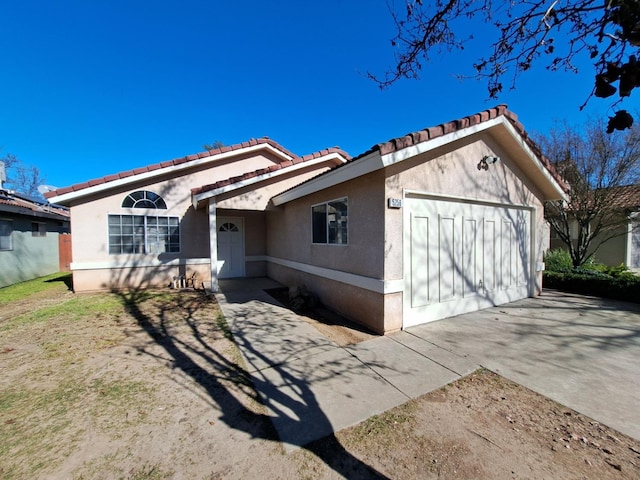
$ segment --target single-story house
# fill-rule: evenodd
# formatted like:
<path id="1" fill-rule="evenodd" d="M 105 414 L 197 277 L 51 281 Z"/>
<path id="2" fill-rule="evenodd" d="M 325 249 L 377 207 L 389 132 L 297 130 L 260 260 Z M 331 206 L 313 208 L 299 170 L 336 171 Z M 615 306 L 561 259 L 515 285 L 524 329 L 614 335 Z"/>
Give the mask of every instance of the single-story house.
<path id="1" fill-rule="evenodd" d="M 564 197 L 563 184 L 547 160 L 538 151 L 513 112 L 501 106 L 384 142 L 353 158 L 336 147 L 300 157 L 266 137 L 100 178 L 47 193 L 49 200 L 69 206 L 74 227 L 72 267 L 76 291 L 169 285 L 175 276 L 197 274 L 207 287 L 217 291 L 219 278 L 267 276 L 293 288 L 303 284 L 329 307 L 381 334 L 421 323 L 535 295 L 541 291 L 542 257 L 549 245 L 549 232 L 543 217 L 543 202 Z"/>
<path id="2" fill-rule="evenodd" d="M 0 189 L 0 287 L 55 273 L 61 270 L 60 261 L 60 237 L 70 233 L 70 219 L 68 210 L 6 189 Z"/>
<path id="3" fill-rule="evenodd" d="M 611 196 L 613 208 L 620 211 L 626 221 L 622 226 L 595 238 L 593 244 L 598 246 L 598 250 L 594 252 L 594 256 L 597 261 L 612 266 L 624 265 L 633 270 L 640 270 L 640 183 L 622 186 L 613 187 Z M 551 229 L 550 248 L 566 248 L 564 241 Z M 578 226 L 576 221 L 570 225 L 572 240 L 577 239 Z"/>

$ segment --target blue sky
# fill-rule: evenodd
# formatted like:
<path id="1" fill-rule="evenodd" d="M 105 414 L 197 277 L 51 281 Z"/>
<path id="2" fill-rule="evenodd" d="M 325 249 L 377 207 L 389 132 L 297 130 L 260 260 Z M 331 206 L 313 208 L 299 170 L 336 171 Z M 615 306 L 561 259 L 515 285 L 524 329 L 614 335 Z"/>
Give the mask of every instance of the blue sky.
<path id="1" fill-rule="evenodd" d="M 557 118 L 579 123 L 585 116 L 577 110 L 591 91 L 592 71 L 587 65 L 582 74 L 551 74 L 538 67 L 520 78 L 517 91 L 508 91 L 497 100 L 487 100 L 486 84 L 472 80 L 459 81 L 454 74 L 471 74 L 470 65 L 481 51 L 473 48 L 438 58 L 424 69 L 421 80 L 403 80 L 383 92 L 365 76 L 367 71 L 381 73 L 394 62 L 390 42 L 395 31 L 384 0 L 327 0 L 323 2 L 277 1 L 145 1 L 27 0 L 0 5 L 0 63 L 0 154 L 13 153 L 25 163 L 39 167 L 48 184 L 62 187 L 101 176 L 202 151 L 202 145 L 216 140 L 231 144 L 267 135 L 298 155 L 337 145 L 355 156 L 382 141 L 507 102 L 530 132 L 545 132 Z M 608 101 L 592 100 L 587 110 L 606 115 Z M 470 20 L 467 28 L 481 32 L 485 25 Z M 630 100 L 624 106 L 633 111 Z"/>

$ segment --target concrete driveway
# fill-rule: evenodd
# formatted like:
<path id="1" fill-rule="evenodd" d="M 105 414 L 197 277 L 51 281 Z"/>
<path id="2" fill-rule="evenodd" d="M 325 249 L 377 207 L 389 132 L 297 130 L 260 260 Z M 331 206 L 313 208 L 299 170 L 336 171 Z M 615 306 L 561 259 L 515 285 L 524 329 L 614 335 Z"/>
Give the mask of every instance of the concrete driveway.
<path id="1" fill-rule="evenodd" d="M 246 368 L 286 449 L 296 448 L 357 423 L 456 380 L 483 366 L 592 418 L 640 440 L 640 306 L 556 292 L 545 292 L 542 296 L 430 323 L 342 348 L 325 337 L 305 320 L 281 305 L 266 293 L 264 289 L 282 286 L 268 279 L 243 279 L 223 282 L 221 291 L 216 296 L 246 363 Z"/>
<path id="2" fill-rule="evenodd" d="M 574 295 L 561 292 L 547 291 L 542 296 L 447 319 L 409 329 L 399 335 L 413 335 L 470 360 L 573 409 L 635 438 L 640 440 L 640 305 Z"/>

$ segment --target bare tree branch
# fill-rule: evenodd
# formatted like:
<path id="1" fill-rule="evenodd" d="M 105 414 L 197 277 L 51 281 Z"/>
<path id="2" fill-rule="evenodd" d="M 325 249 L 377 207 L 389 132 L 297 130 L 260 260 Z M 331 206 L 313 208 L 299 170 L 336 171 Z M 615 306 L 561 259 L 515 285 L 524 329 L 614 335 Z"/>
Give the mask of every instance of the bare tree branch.
<path id="1" fill-rule="evenodd" d="M 18 192 L 34 197 L 40 197 L 41 195 L 38 191 L 38 186 L 44 184 L 45 180 L 42 176 L 38 167 L 30 165 L 26 165 L 16 156 L 8 152 L 5 156 L 0 157 L 0 161 L 4 162 L 7 175 L 7 181 L 4 187 L 10 188 Z"/>
<path id="2" fill-rule="evenodd" d="M 394 3 L 387 4 L 396 28 L 396 36 L 390 41 L 395 49 L 394 66 L 381 75 L 369 72 L 368 76 L 383 89 L 403 78 L 418 79 L 424 64 L 432 61 L 432 56 L 464 48 L 465 43 L 473 41 L 481 44 L 488 53 L 473 64 L 474 73 L 472 77 L 485 80 L 490 98 L 495 98 L 503 91 L 505 80 L 513 90 L 520 74 L 529 69 L 538 61 L 552 71 L 562 70 L 578 73 L 576 65 L 578 57 L 588 56 L 595 68 L 594 86 L 582 108 L 592 96 L 607 98 L 618 92 L 620 100 L 626 98 L 636 86 L 636 79 L 640 73 L 635 57 L 640 43 L 640 3 L 636 0 L 556 0 L 552 2 L 541 0 L 522 2 L 504 2 L 496 0 L 438 0 L 426 2 L 419 0 L 403 0 L 400 8 Z M 630 127 L 634 120 L 624 109 L 612 116 L 607 130 L 622 130 Z M 462 23 L 471 18 L 484 29 L 479 34 L 468 35 L 465 30 L 469 23 Z"/>
<path id="3" fill-rule="evenodd" d="M 640 206 L 640 199 L 637 205 L 630 205 L 623 200 L 625 186 L 637 184 L 640 180 L 640 126 L 635 126 L 624 132 L 607 133 L 603 120 L 592 120 L 582 129 L 563 124 L 550 131 L 548 135 L 537 139 L 542 149 L 570 186 L 567 202 L 548 202 L 545 208 L 545 216 L 551 227 L 569 250 L 574 266 L 580 266 L 598 250 L 602 244 L 626 232 L 630 214 Z"/>

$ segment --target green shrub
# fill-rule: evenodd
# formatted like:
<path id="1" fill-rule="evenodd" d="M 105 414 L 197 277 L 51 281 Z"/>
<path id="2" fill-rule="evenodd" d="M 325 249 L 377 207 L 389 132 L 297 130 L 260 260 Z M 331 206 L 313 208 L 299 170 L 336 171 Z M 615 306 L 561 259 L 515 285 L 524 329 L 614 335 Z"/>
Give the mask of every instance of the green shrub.
<path id="1" fill-rule="evenodd" d="M 556 249 L 547 251 L 544 257 L 545 267 L 547 271 L 558 272 L 568 272 L 572 270 L 573 266 L 572 260 L 570 255 L 568 251 L 561 248 Z"/>
<path id="2" fill-rule="evenodd" d="M 595 272 L 582 269 L 578 271 L 564 272 L 545 271 L 543 278 L 543 286 L 546 288 L 551 288 L 580 294 L 610 298 L 638 303 L 640 303 L 640 276 L 637 276 L 632 273 L 625 270 L 616 276 L 613 276 L 603 272 Z"/>
<path id="3" fill-rule="evenodd" d="M 633 272 L 629 271 L 628 267 L 622 264 L 615 266 L 611 266 L 600 264 L 596 265 L 596 270 L 611 276 L 613 277 L 630 276 L 632 277 L 635 276 Z"/>

